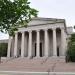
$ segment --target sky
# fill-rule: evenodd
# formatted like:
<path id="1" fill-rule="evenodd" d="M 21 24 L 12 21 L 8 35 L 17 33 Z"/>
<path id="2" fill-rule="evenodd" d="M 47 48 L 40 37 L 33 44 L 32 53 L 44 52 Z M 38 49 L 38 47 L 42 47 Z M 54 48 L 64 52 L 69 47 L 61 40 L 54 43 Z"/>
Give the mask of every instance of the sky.
<path id="1" fill-rule="evenodd" d="M 32 3 L 29 5 L 33 8 L 37 9 L 39 11 L 38 16 L 39 17 L 53 18 L 65 19 L 66 21 L 66 26 L 69 26 L 67 27 L 72 26 L 72 28 L 75 24 L 75 0 L 28 0 Z M 8 35 L 6 34 L 4 34 L 0 32 L 0 39 L 8 39 Z"/>

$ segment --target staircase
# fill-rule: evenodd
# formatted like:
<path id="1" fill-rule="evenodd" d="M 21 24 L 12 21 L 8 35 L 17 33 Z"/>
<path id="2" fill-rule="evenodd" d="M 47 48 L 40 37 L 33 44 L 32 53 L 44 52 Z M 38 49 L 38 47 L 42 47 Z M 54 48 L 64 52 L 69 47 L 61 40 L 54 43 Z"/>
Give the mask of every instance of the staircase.
<path id="1" fill-rule="evenodd" d="M 64 58 L 56 57 L 47 57 L 49 58 L 44 57 L 36 58 L 36 57 L 31 59 L 27 58 L 22 58 L 18 57 L 20 58 L 14 58 L 7 60 L 7 61 L 0 64 L 0 70 L 11 71 L 24 71 L 28 72 L 26 71 L 31 72 L 36 72 L 34 71 L 39 72 L 47 72 L 54 71 L 54 69 L 56 65 L 57 64 L 62 62 L 65 63 Z"/>

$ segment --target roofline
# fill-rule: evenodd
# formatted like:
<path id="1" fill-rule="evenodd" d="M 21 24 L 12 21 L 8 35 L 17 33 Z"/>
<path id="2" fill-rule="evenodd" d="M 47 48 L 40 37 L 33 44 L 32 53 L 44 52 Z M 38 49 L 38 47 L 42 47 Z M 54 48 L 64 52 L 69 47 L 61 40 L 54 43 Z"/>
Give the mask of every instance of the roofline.
<path id="1" fill-rule="evenodd" d="M 53 18 L 49 18 L 41 17 L 33 17 L 32 20 L 41 20 L 46 21 L 57 20 L 63 20 L 64 22 L 64 19 Z"/>

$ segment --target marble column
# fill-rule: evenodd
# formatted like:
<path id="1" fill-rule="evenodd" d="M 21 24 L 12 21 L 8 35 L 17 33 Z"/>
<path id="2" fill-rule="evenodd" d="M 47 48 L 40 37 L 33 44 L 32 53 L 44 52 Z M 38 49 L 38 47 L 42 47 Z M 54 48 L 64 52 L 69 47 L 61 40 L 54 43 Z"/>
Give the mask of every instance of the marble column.
<path id="1" fill-rule="evenodd" d="M 18 33 L 15 33 L 15 37 L 14 48 L 14 57 L 15 57 L 19 56 L 17 55 L 18 53 L 17 54 L 18 50 L 17 52 L 18 48 Z"/>
<path id="2" fill-rule="evenodd" d="M 22 32 L 22 36 L 21 45 L 21 57 L 24 57 L 25 49 L 25 32 Z"/>
<path id="3" fill-rule="evenodd" d="M 66 38 L 64 28 L 62 28 L 61 31 L 61 56 L 64 56 L 65 55 L 65 51 L 66 43 Z"/>
<path id="4" fill-rule="evenodd" d="M 37 37 L 36 42 L 36 57 L 40 57 L 40 32 L 41 31 L 37 30 L 37 34 L 36 39 Z"/>
<path id="5" fill-rule="evenodd" d="M 56 35 L 56 29 L 54 27 L 53 32 L 53 56 L 57 56 L 57 46 Z"/>
<path id="6" fill-rule="evenodd" d="M 28 57 L 32 57 L 32 31 L 29 31 L 29 41 L 28 52 Z"/>
<path id="7" fill-rule="evenodd" d="M 48 58 L 48 31 L 49 30 L 45 29 L 45 33 L 44 37 L 46 38 L 44 38 L 45 44 L 44 48 L 45 46 L 45 53 L 44 53 L 46 58 L 47 56 Z"/>
<path id="8" fill-rule="evenodd" d="M 12 38 L 13 37 L 9 36 L 8 47 L 7 53 L 7 57 L 10 58 L 11 46 L 12 42 Z"/>

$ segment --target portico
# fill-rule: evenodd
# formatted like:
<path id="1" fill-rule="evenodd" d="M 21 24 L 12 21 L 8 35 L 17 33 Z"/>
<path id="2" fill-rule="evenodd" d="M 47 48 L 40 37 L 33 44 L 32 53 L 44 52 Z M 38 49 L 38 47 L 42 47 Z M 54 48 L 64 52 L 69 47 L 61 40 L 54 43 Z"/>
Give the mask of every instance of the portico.
<path id="1" fill-rule="evenodd" d="M 66 32 L 64 22 L 64 20 L 60 20 L 58 23 L 56 20 L 56 23 L 49 23 L 39 24 L 37 21 L 37 25 L 28 26 L 27 28 L 23 28 L 19 29 L 16 33 L 15 31 L 15 35 L 12 39 L 14 42 L 12 42 L 11 43 L 11 38 L 9 38 L 8 50 L 7 57 L 48 57 L 55 56 L 55 57 L 59 56 L 63 56 L 65 55 L 66 47 Z M 53 22 L 55 21 L 54 19 Z M 40 20 L 39 22 L 41 22 Z"/>

